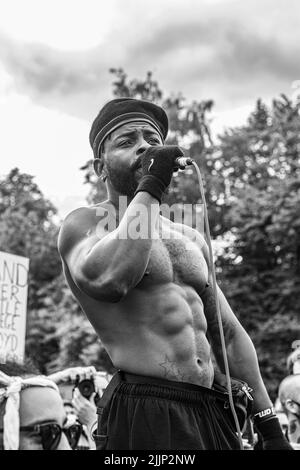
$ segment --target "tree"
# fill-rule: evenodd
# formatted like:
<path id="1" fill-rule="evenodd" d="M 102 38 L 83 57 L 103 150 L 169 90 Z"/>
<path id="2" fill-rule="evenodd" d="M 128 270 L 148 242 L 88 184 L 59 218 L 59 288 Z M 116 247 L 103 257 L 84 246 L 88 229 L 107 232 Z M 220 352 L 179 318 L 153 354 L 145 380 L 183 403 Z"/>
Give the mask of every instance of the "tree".
<path id="1" fill-rule="evenodd" d="M 30 259 L 29 274 L 26 355 L 47 360 L 44 353 L 49 350 L 45 346 L 45 333 L 56 328 L 47 321 L 46 303 L 44 294 L 48 287 L 61 272 L 61 265 L 57 250 L 56 244 L 58 229 L 53 220 L 56 210 L 50 201 L 46 199 L 34 181 L 33 176 L 25 173 L 21 173 L 19 169 L 13 168 L 7 176 L 2 178 L 0 182 L 0 245 L 2 251 L 26 257 Z M 38 321 L 34 312 L 40 308 Z M 35 328 L 29 328 L 35 319 Z M 43 340 L 38 343 L 38 339 Z"/>
<path id="2" fill-rule="evenodd" d="M 45 199 L 38 186 L 34 183 L 32 175 L 21 173 L 16 167 L 4 178 L 0 182 L 0 240 L 1 250 L 23 256 L 28 257 L 30 261 L 29 288 L 29 296 L 28 303 L 29 307 L 33 307 L 37 305 L 39 301 L 36 294 L 39 288 L 47 283 L 52 281 L 61 271 L 61 266 L 56 246 L 56 242 L 58 229 L 53 221 L 53 217 L 56 213 L 56 209 L 49 200 Z"/>
<path id="3" fill-rule="evenodd" d="M 299 150 L 300 146 L 300 126 L 299 103 L 293 103 L 284 95 L 274 101 L 270 110 L 259 100 L 254 111 L 250 116 L 246 126 L 228 130 L 220 139 L 218 166 L 220 174 L 226 182 L 227 187 L 225 227 L 229 227 L 233 242 L 225 250 L 223 256 L 218 259 L 218 265 L 222 273 L 223 285 L 229 301 L 252 337 L 257 349 L 263 373 L 269 390 L 274 399 L 276 392 L 276 387 L 285 374 L 284 363 L 292 341 L 300 337 L 300 273 L 299 269 L 300 257 L 300 184 L 299 176 L 300 160 Z"/>

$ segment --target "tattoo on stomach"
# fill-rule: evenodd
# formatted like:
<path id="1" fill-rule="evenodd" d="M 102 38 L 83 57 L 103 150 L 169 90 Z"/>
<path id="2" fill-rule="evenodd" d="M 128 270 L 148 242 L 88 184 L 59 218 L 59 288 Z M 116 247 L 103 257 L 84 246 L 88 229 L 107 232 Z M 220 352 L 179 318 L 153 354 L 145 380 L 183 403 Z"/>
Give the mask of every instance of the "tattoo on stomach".
<path id="1" fill-rule="evenodd" d="M 175 362 L 170 360 L 166 354 L 164 362 L 158 364 L 163 370 L 163 374 L 166 379 L 175 377 L 179 379 L 181 380 L 179 381 L 184 381 L 185 375 L 178 367 Z"/>

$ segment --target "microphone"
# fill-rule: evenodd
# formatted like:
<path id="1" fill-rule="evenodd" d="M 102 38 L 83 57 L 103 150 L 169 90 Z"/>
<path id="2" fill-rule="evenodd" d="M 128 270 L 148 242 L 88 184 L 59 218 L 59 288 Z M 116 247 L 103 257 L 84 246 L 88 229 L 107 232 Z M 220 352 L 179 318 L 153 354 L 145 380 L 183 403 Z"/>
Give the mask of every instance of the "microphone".
<path id="1" fill-rule="evenodd" d="M 187 166 L 192 165 L 192 164 L 194 160 L 188 157 L 180 156 L 182 157 L 177 157 L 174 162 L 174 171 L 176 171 L 179 169 L 183 170 Z M 133 163 L 131 167 L 132 171 L 134 171 L 140 168 L 141 166 L 141 157 L 138 157 L 136 161 Z"/>
<path id="2" fill-rule="evenodd" d="M 188 157 L 177 157 L 175 160 L 176 166 L 183 167 L 185 168 L 187 166 L 192 165 L 192 164 L 194 160 Z"/>

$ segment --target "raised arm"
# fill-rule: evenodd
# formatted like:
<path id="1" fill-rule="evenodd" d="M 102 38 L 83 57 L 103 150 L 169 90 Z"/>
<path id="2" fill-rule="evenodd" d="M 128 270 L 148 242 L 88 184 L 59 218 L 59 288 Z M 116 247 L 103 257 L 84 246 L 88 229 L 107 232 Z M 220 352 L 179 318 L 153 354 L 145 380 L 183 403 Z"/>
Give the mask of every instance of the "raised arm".
<path id="1" fill-rule="evenodd" d="M 158 201 L 146 192 L 139 192 L 130 203 L 117 228 L 111 231 L 103 233 L 103 227 L 99 228 L 100 219 L 97 215 L 97 210 L 85 208 L 76 210 L 67 217 L 60 231 L 58 242 L 58 248 L 61 256 L 78 288 L 91 297 L 99 300 L 111 302 L 118 302 L 125 296 L 127 292 L 137 284 L 143 276 L 148 263 L 156 223 L 159 213 L 159 206 Z M 147 236 L 138 238 L 136 236 L 138 226 L 147 231 Z"/>
<path id="2" fill-rule="evenodd" d="M 162 195 L 170 183 L 177 157 L 184 155 L 178 146 L 150 146 L 139 156 L 142 172 L 142 177 L 139 182 L 135 195 L 127 208 L 117 228 L 109 232 L 100 235 L 97 226 L 99 222 L 96 215 L 96 209 L 80 209 L 74 212 L 66 219 L 59 236 L 58 247 L 62 258 L 66 264 L 74 281 L 78 287 L 89 296 L 102 301 L 119 302 L 142 279 L 148 263 L 153 239 L 155 235 L 159 212 L 159 206 Z"/>

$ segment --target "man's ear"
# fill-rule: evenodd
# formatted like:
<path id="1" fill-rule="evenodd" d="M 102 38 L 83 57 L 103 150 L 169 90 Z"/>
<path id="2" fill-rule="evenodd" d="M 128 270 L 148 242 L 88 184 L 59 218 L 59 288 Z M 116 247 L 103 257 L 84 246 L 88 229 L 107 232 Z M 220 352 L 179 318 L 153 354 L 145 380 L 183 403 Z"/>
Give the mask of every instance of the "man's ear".
<path id="1" fill-rule="evenodd" d="M 93 160 L 93 164 L 94 170 L 95 172 L 98 177 L 101 177 L 103 169 L 104 163 L 103 158 L 96 158 Z"/>
<path id="2" fill-rule="evenodd" d="M 289 413 L 293 413 L 293 414 L 297 413 L 297 405 L 290 399 L 288 399 L 286 400 L 284 405 L 286 409 Z"/>

